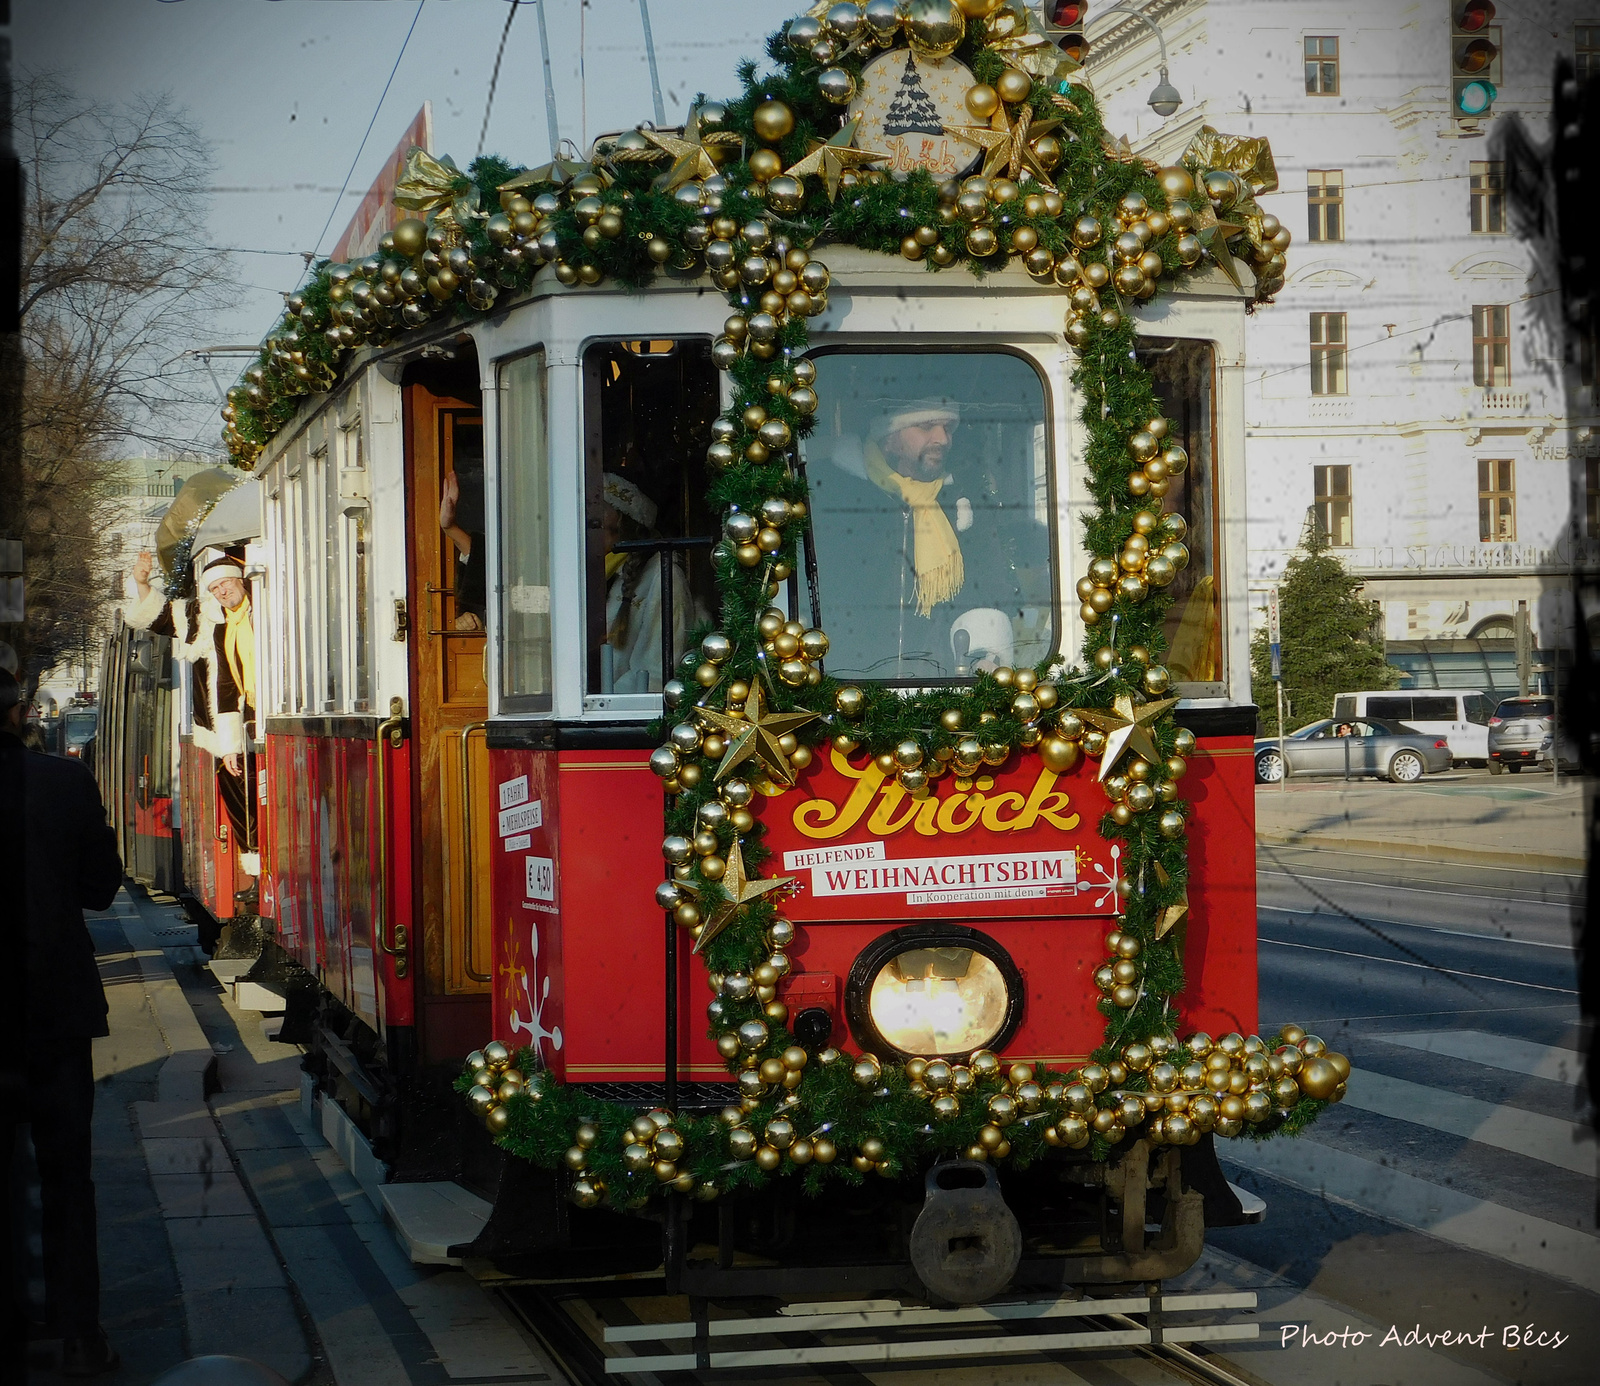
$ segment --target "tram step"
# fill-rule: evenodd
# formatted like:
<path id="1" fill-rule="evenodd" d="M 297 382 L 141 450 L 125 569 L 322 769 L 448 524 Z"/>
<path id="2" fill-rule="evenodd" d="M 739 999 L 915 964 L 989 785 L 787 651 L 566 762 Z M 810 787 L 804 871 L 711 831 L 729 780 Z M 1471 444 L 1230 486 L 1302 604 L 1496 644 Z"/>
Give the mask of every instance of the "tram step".
<path id="1" fill-rule="evenodd" d="M 695 1321 L 609 1325 L 602 1330 L 605 1344 L 668 1343 L 703 1336 L 702 1350 L 636 1355 L 627 1350 L 605 1353 L 604 1371 L 609 1375 L 665 1371 L 804 1367 L 855 1362 L 891 1362 L 1207 1342 L 1250 1341 L 1259 1337 L 1258 1323 L 1170 1323 L 1167 1314 L 1257 1309 L 1255 1292 L 1215 1292 L 1093 1299 L 1065 1298 L 988 1304 L 959 1309 L 937 1309 L 877 1301 L 797 1306 L 804 1313 Z M 784 1335 L 774 1344 L 717 1347 L 728 1339 Z M 841 1343 L 833 1334 L 864 1329 L 875 1338 Z M 1043 1320 L 1064 1320 L 1065 1332 L 1039 1333 L 1036 1326 Z M 940 1332 L 935 1338 L 896 1334 L 907 1329 Z M 806 1344 L 789 1334 L 828 1335 Z M 984 1326 L 999 1330 L 990 1334 L 970 1331 Z M 1087 1321 L 1082 1329 L 1069 1327 L 1073 1319 Z"/>
<path id="2" fill-rule="evenodd" d="M 254 966 L 255 959 L 243 958 L 214 958 L 207 960 L 205 965 L 219 982 L 226 987 L 231 987 Z"/>
<path id="3" fill-rule="evenodd" d="M 285 993 L 273 986 L 262 982 L 237 980 L 233 984 L 235 1003 L 239 1009 L 256 1011 L 266 1014 L 282 1014 L 286 1008 Z"/>
<path id="4" fill-rule="evenodd" d="M 460 1266 L 463 1258 L 454 1250 L 474 1242 L 487 1222 L 494 1205 L 451 1182 L 385 1184 L 381 1189 L 384 1211 L 393 1230 L 413 1263 Z"/>

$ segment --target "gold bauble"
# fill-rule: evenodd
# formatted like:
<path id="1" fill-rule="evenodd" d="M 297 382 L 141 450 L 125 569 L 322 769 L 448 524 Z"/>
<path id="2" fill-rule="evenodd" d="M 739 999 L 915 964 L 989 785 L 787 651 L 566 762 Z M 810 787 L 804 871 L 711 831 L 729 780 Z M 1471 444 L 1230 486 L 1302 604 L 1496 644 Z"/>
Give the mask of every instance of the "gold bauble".
<path id="1" fill-rule="evenodd" d="M 768 149 L 758 149 L 749 156 L 748 164 L 752 178 L 759 182 L 763 183 L 779 175 L 783 168 L 783 160 L 775 151 Z"/>
<path id="2" fill-rule="evenodd" d="M 1194 195 L 1195 187 L 1193 177 L 1186 168 L 1178 165 L 1161 168 L 1156 176 L 1159 183 L 1169 202 L 1189 199 Z"/>
<path id="3" fill-rule="evenodd" d="M 1048 172 L 1054 170 L 1059 164 L 1064 149 L 1059 138 L 1052 134 L 1045 134 L 1032 141 L 1032 150 L 1040 165 Z"/>
<path id="4" fill-rule="evenodd" d="M 980 83 L 968 89 L 965 98 L 966 109 L 977 121 L 987 121 L 999 107 L 1000 97 L 995 88 L 987 84 Z"/>
<path id="5" fill-rule="evenodd" d="M 1227 170 L 1210 170 L 1203 177 L 1204 191 L 1218 211 L 1227 211 L 1234 205 L 1242 191 L 1242 185 L 1237 176 Z"/>
<path id="6" fill-rule="evenodd" d="M 1027 100 L 1032 90 L 1033 80 L 1030 74 L 1018 68 L 1007 68 L 1001 73 L 994 86 L 997 93 L 1004 102 L 1015 104 Z"/>
<path id="7" fill-rule="evenodd" d="M 784 102 L 776 100 L 766 100 L 757 105 L 752 117 L 753 128 L 758 138 L 769 143 L 774 143 L 787 137 L 795 129 L 795 116 L 793 110 Z"/>
<path id="8" fill-rule="evenodd" d="M 422 220 L 415 218 L 406 218 L 397 223 L 392 232 L 396 253 L 401 256 L 410 259 L 420 255 L 426 247 L 427 239 L 427 226 Z"/>
<path id="9" fill-rule="evenodd" d="M 1299 1087 L 1307 1096 L 1324 1100 L 1330 1099 L 1342 1080 L 1338 1067 L 1324 1055 L 1309 1059 L 1301 1065 L 1295 1077 Z"/>
<path id="10" fill-rule="evenodd" d="M 1078 763 L 1081 757 L 1081 749 L 1077 742 L 1062 737 L 1050 736 L 1039 742 L 1039 755 L 1044 767 L 1054 773 L 1059 774 L 1070 772 Z"/>
<path id="11" fill-rule="evenodd" d="M 912 0 L 904 7 L 904 23 L 910 47 L 918 56 L 935 60 L 948 56 L 959 46 L 965 36 L 966 18 L 955 0 Z"/>
<path id="12" fill-rule="evenodd" d="M 783 1161 L 782 1152 L 771 1146 L 763 1145 L 756 1151 L 755 1162 L 760 1169 L 769 1173 L 777 1169 Z"/>

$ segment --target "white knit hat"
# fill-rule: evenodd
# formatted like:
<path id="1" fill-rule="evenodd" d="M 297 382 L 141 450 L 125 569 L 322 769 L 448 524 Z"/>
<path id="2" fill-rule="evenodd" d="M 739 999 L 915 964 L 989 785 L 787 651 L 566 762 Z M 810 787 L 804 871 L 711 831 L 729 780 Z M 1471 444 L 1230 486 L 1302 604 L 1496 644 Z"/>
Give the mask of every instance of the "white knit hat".
<path id="1" fill-rule="evenodd" d="M 215 548 L 204 550 L 201 556 L 201 584 L 208 587 L 214 582 L 231 577 L 244 579 L 244 567 L 240 561 L 225 550 Z"/>
<path id="2" fill-rule="evenodd" d="M 872 425 L 869 436 L 877 442 L 905 428 L 941 422 L 953 427 L 960 421 L 960 407 L 948 399 L 930 399 L 905 402 L 888 408 Z"/>

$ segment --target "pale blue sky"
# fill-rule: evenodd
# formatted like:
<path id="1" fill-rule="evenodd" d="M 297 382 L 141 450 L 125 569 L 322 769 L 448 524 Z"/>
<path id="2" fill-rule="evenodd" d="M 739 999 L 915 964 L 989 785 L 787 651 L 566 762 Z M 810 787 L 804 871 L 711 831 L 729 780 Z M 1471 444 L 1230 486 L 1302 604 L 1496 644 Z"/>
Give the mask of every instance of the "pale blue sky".
<path id="1" fill-rule="evenodd" d="M 171 92 L 213 144 L 218 165 L 205 243 L 237 250 L 231 260 L 240 290 L 231 309 L 218 315 L 205 342 L 174 344 L 174 348 L 258 340 L 281 307 L 280 292 L 291 289 L 331 210 L 418 5 L 412 0 L 13 0 L 13 35 L 18 66 L 57 70 L 78 90 L 115 102 L 145 92 Z M 435 149 L 466 165 L 477 150 L 491 71 L 507 12 L 506 0 L 423 0 L 422 12 L 321 250 L 327 253 L 407 123 L 425 99 L 433 102 Z M 653 117 L 638 0 L 586 0 L 580 22 L 580 0 L 548 0 L 547 21 L 561 134 L 575 140 Z M 648 0 L 668 124 L 678 123 L 694 94 L 733 95 L 736 65 L 743 57 L 762 58 L 765 35 L 804 8 L 803 0 Z M 524 0 L 509 33 L 485 149 L 530 165 L 549 157 L 536 8 Z M 580 28 L 587 80 L 580 83 Z"/>

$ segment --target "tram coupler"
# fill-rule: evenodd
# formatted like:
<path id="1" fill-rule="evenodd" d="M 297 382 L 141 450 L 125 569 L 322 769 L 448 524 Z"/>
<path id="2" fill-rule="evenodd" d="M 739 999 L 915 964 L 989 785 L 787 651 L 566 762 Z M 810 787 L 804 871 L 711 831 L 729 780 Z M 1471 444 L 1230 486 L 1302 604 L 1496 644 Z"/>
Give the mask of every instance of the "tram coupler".
<path id="1" fill-rule="evenodd" d="M 1021 1259 L 1022 1233 L 1016 1217 L 1006 1203 L 992 1165 L 975 1161 L 959 1160 L 936 1163 L 926 1175 L 926 1201 L 912 1229 L 908 1244 L 912 1265 L 926 1289 L 939 1300 L 958 1305 L 976 1304 L 990 1298 L 1009 1286 Z"/>

